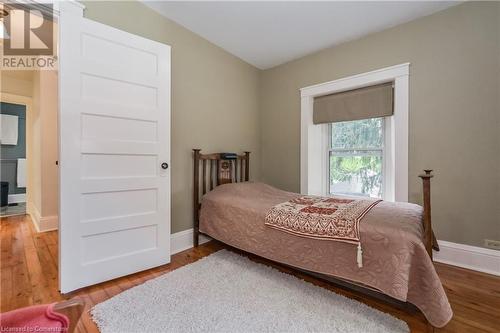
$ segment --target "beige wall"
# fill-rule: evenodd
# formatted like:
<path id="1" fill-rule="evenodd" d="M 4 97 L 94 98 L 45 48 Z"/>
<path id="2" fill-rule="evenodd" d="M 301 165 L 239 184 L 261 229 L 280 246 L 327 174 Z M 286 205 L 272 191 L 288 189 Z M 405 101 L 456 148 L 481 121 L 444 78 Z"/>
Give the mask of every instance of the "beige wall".
<path id="1" fill-rule="evenodd" d="M 41 71 L 40 76 L 41 98 L 40 102 L 41 124 L 42 133 L 41 138 L 41 164 L 42 196 L 42 217 L 50 217 L 58 215 L 59 190 L 58 169 L 56 162 L 58 158 L 58 76 L 56 71 Z"/>
<path id="2" fill-rule="evenodd" d="M 33 77 L 33 106 L 26 133 L 30 133 L 31 139 L 30 143 L 32 147 L 28 164 L 30 182 L 28 186 L 28 211 L 34 218 L 41 228 L 49 227 L 47 221 L 57 221 L 58 209 L 58 197 L 59 193 L 58 180 L 58 168 L 55 162 L 58 158 L 58 135 L 57 122 L 58 124 L 57 72 L 53 71 L 35 71 Z"/>
<path id="3" fill-rule="evenodd" d="M 152 10 L 137 2 L 85 2 L 86 9 L 85 13 L 86 17 L 137 35 L 170 45 L 172 49 L 172 126 L 171 130 L 172 146 L 171 156 L 172 178 L 172 233 L 192 228 L 192 148 L 201 148 L 204 152 L 236 151 L 251 150 L 251 178 L 259 179 L 260 154 L 259 150 L 258 91 L 259 71 L 255 68 L 175 23 L 166 19 Z"/>
<path id="4" fill-rule="evenodd" d="M 500 239 L 500 22 L 500 3 L 464 3 L 433 15 L 310 55 L 263 72 L 260 83 L 260 116 L 262 159 L 262 177 L 264 181 L 281 188 L 293 191 L 299 191 L 300 100 L 299 88 L 405 62 L 411 62 L 410 76 L 409 195 L 412 202 L 421 202 L 421 186 L 417 175 L 425 168 L 434 168 L 436 176 L 432 183 L 433 222 L 439 239 L 479 246 L 483 246 L 483 239 Z"/>
<path id="5" fill-rule="evenodd" d="M 33 76 L 33 89 L 32 93 L 33 99 L 33 107 L 28 122 L 26 130 L 30 135 L 30 140 L 31 150 L 28 156 L 28 174 L 30 179 L 27 190 L 28 194 L 27 201 L 27 208 L 28 212 L 33 218 L 36 224 L 38 223 L 42 215 L 42 145 L 41 147 L 42 130 L 41 111 L 40 102 L 42 91 L 40 85 L 40 72 L 35 72 Z"/>
<path id="6" fill-rule="evenodd" d="M 2 93 L 8 93 L 22 96 L 31 97 L 33 93 L 32 81 L 32 77 L 33 73 L 31 71 L 27 71 L 27 73 L 21 73 L 21 71 L 2 71 L 0 77 L 0 89 Z"/>

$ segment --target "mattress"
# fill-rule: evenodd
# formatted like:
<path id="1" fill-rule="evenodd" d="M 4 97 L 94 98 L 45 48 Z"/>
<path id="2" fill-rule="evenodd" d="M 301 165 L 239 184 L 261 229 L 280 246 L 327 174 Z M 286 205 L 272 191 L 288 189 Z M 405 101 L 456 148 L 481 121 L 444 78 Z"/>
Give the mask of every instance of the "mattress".
<path id="1" fill-rule="evenodd" d="M 363 247 L 363 267 L 358 267 L 356 259 L 357 250 L 355 245 L 331 240 L 314 239 L 301 237 L 265 226 L 265 215 L 274 205 L 299 197 L 300 194 L 283 191 L 262 183 L 244 182 L 219 186 L 202 197 L 199 228 L 201 232 L 229 245 L 265 258 L 303 269 L 362 284 L 375 289 L 398 300 L 411 303 L 418 307 L 433 326 L 442 327 L 452 318 L 452 311 L 440 280 L 423 244 L 422 207 L 409 203 L 380 202 L 369 211 L 360 222 L 360 240 Z"/>

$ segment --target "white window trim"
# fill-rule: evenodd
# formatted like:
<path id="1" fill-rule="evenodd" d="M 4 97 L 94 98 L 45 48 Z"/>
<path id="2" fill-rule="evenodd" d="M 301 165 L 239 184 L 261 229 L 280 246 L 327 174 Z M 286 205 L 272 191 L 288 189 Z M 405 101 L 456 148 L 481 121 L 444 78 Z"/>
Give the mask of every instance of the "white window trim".
<path id="1" fill-rule="evenodd" d="M 315 97 L 392 81 L 394 82 L 394 116 L 386 117 L 385 126 L 386 140 L 385 145 L 386 153 L 384 166 L 386 175 L 393 175 L 393 177 L 386 177 L 384 187 L 385 191 L 384 200 L 408 202 L 408 139 L 409 117 L 409 63 L 389 67 L 336 80 L 302 88 L 301 93 L 301 127 L 300 174 L 301 194 L 327 195 L 328 189 L 327 150 L 328 152 L 328 125 L 313 125 L 313 101 Z"/>

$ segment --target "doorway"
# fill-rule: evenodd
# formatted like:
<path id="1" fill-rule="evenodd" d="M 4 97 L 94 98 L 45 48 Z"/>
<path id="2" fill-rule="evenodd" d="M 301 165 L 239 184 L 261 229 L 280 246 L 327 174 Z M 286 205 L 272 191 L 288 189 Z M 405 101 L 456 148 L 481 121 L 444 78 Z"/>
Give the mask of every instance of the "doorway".
<path id="1" fill-rule="evenodd" d="M 51 10 L 44 10 L 44 5 L 32 5 L 14 1 L 0 4 L 1 29 L 0 46 L 2 53 L 0 96 L 2 130 L 1 139 L 1 164 L 2 198 L 0 216 L 5 217 L 13 215 L 25 214 L 29 215 L 37 231 L 41 232 L 58 229 L 59 194 L 58 176 L 58 78 L 57 65 L 46 66 L 49 59 L 51 64 L 57 64 L 58 34 L 58 24 Z"/>
<path id="2" fill-rule="evenodd" d="M 1 83 L 2 91 L 0 100 L 2 128 L 1 157 L 2 205 L 0 217 L 27 214 L 33 222 L 36 231 L 43 232 L 58 229 L 58 210 L 59 202 L 58 179 L 58 102 L 57 98 L 58 82 L 58 76 L 56 71 L 32 71 L 18 70 L 16 71 L 2 71 Z"/>
<path id="3" fill-rule="evenodd" d="M 27 100 L 21 96 L 10 95 L 9 97 L 3 96 L 0 102 L 0 122 L 1 126 L 0 139 L 0 174 L 1 184 L 0 217 L 4 217 L 22 215 L 26 214 L 26 122 Z"/>

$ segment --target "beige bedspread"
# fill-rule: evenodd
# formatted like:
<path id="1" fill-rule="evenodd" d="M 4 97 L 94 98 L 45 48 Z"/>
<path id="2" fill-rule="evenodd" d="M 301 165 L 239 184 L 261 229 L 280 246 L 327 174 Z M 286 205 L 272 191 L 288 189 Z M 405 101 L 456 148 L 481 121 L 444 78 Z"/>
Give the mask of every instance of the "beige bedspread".
<path id="1" fill-rule="evenodd" d="M 228 184 L 217 187 L 203 197 L 200 215 L 200 231 L 227 244 L 269 259 L 300 268 L 341 278 L 367 285 L 399 300 L 410 302 L 419 308 L 434 327 L 442 327 L 452 318 L 452 311 L 441 283 L 422 241 L 421 207 L 415 204 L 405 203 L 380 202 L 365 215 L 360 224 L 360 236 L 363 247 L 363 268 L 358 268 L 356 260 L 357 251 L 353 244 L 324 240 L 306 238 L 282 232 L 265 226 L 265 215 L 274 205 L 301 196 L 298 194 L 279 190 L 266 184 L 246 182 L 247 183 Z"/>

